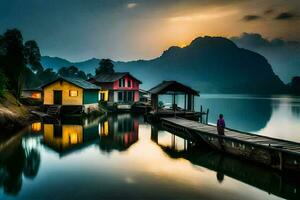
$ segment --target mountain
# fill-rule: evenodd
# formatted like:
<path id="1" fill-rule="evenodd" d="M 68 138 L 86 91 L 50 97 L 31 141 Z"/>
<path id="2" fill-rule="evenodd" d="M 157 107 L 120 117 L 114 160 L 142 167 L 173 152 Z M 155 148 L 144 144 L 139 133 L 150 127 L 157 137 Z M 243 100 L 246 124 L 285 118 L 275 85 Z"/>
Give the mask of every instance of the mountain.
<path id="1" fill-rule="evenodd" d="M 293 41 L 285 40 L 280 38 L 270 39 L 265 38 L 261 35 L 257 33 L 243 33 L 242 35 L 235 37 L 230 38 L 237 46 L 251 50 L 259 53 L 265 56 L 271 64 L 273 69 L 275 73 L 279 75 L 281 79 L 286 83 L 290 82 L 294 76 L 300 76 L 300 41 Z"/>
<path id="2" fill-rule="evenodd" d="M 94 73 L 95 71 L 95 69 L 99 64 L 100 59 L 94 58 L 85 61 L 79 62 L 72 62 L 58 57 L 42 56 L 41 62 L 44 68 L 52 68 L 56 71 L 62 67 L 68 67 L 72 65 L 73 65 L 86 72 L 87 73 Z"/>
<path id="3" fill-rule="evenodd" d="M 149 89 L 163 80 L 177 80 L 189 85 L 205 93 L 244 93 L 269 94 L 285 92 L 286 86 L 273 71 L 271 66 L 268 62 L 262 55 L 246 49 L 240 48 L 228 39 L 220 37 L 210 37 L 206 36 L 197 38 L 189 45 L 183 48 L 174 46 L 163 52 L 160 57 L 150 60 L 142 60 L 126 62 L 115 62 L 116 71 L 128 71 L 143 82 L 142 88 Z M 93 72 L 93 68 L 90 64 L 90 60 L 72 64 L 87 72 Z"/>

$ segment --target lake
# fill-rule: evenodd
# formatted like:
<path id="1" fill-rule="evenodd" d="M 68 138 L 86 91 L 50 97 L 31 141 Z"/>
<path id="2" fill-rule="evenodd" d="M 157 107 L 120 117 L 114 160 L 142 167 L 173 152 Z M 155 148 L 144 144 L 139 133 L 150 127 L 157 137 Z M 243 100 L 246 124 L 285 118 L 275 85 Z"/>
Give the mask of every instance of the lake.
<path id="1" fill-rule="evenodd" d="M 279 199 L 283 198 L 292 199 L 299 199 L 300 186 L 299 177 L 288 177 L 275 171 L 200 147 L 191 142 L 160 129 L 145 122 L 143 116 L 126 114 L 110 115 L 94 119 L 63 119 L 60 124 L 44 123 L 36 122 L 20 133 L 8 139 L 2 140 L 0 147 L 4 149 L 0 154 L 0 199 L 129 199 Z M 224 114 L 227 126 L 259 134 L 294 140 L 300 142 L 300 103 L 300 99 L 289 97 L 270 97 L 239 95 L 203 95 L 196 102 L 196 107 L 200 108 L 200 104 L 210 109 L 209 122 L 214 124 L 220 112 Z"/>
<path id="2" fill-rule="evenodd" d="M 254 95 L 216 94 L 201 94 L 200 97 L 195 97 L 195 110 L 199 112 L 201 104 L 205 112 L 209 108 L 209 115 L 208 122 L 211 124 L 216 124 L 219 114 L 223 114 L 226 122 L 226 126 L 235 129 L 252 133 L 293 141 L 300 142 L 300 97 L 279 95 L 275 96 Z M 162 95 L 159 100 L 164 102 L 167 106 L 172 103 L 172 97 L 168 96 Z M 177 96 L 176 101 L 179 107 L 184 107 L 184 100 L 183 96 Z"/>

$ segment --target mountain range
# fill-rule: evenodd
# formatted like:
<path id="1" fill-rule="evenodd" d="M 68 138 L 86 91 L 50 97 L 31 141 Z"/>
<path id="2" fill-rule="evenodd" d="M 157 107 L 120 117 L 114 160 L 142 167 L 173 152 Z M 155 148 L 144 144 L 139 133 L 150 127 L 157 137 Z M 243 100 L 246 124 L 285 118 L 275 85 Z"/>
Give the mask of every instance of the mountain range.
<path id="1" fill-rule="evenodd" d="M 238 47 L 234 42 L 226 38 L 220 37 L 212 37 L 206 36 L 197 38 L 191 42 L 188 46 L 182 48 L 175 46 L 171 47 L 163 52 L 161 56 L 151 60 L 142 60 L 126 62 L 122 62 L 118 61 L 114 63 L 116 71 L 127 71 L 131 73 L 143 82 L 142 88 L 148 89 L 159 83 L 163 80 L 177 80 L 189 85 L 202 92 L 209 93 L 240 93 L 263 94 L 286 93 L 286 86 L 273 71 L 271 66 L 265 57 L 253 51 Z M 93 74 L 100 61 L 99 59 L 94 58 L 81 62 L 71 62 L 61 58 L 56 57 L 42 56 L 42 65 L 46 68 L 51 68 L 58 70 L 59 68 L 73 65 L 86 72 Z"/>

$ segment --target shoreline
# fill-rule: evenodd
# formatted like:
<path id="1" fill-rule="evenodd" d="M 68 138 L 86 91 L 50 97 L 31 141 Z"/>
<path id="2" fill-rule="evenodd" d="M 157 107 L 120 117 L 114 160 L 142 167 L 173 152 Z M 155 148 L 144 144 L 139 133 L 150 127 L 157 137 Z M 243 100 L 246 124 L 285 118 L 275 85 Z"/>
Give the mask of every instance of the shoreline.
<path id="1" fill-rule="evenodd" d="M 33 116 L 30 112 L 30 110 L 35 109 L 34 107 L 24 105 L 18 102 L 14 96 L 10 93 L 6 92 L 0 103 L 0 129 L 1 127 L 0 137 L 5 137 L 14 135 L 16 132 L 31 124 L 32 122 L 36 120 L 35 116 Z"/>
<path id="2" fill-rule="evenodd" d="M 12 136 L 13 135 L 17 132 L 28 126 L 33 122 L 38 119 L 33 115 L 28 112 L 28 113 L 26 116 L 26 117 L 20 115 L 8 113 L 9 112 L 1 112 L 4 110 L 0 108 L 0 122 L 1 132 L 0 137 Z"/>

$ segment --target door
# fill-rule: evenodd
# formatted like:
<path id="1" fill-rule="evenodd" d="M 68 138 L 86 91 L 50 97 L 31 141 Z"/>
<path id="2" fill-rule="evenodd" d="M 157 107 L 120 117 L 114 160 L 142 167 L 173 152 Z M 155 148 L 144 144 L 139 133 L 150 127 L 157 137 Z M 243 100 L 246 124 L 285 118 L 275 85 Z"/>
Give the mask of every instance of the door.
<path id="1" fill-rule="evenodd" d="M 61 105 L 62 103 L 62 91 L 54 91 L 54 104 L 57 105 Z"/>

